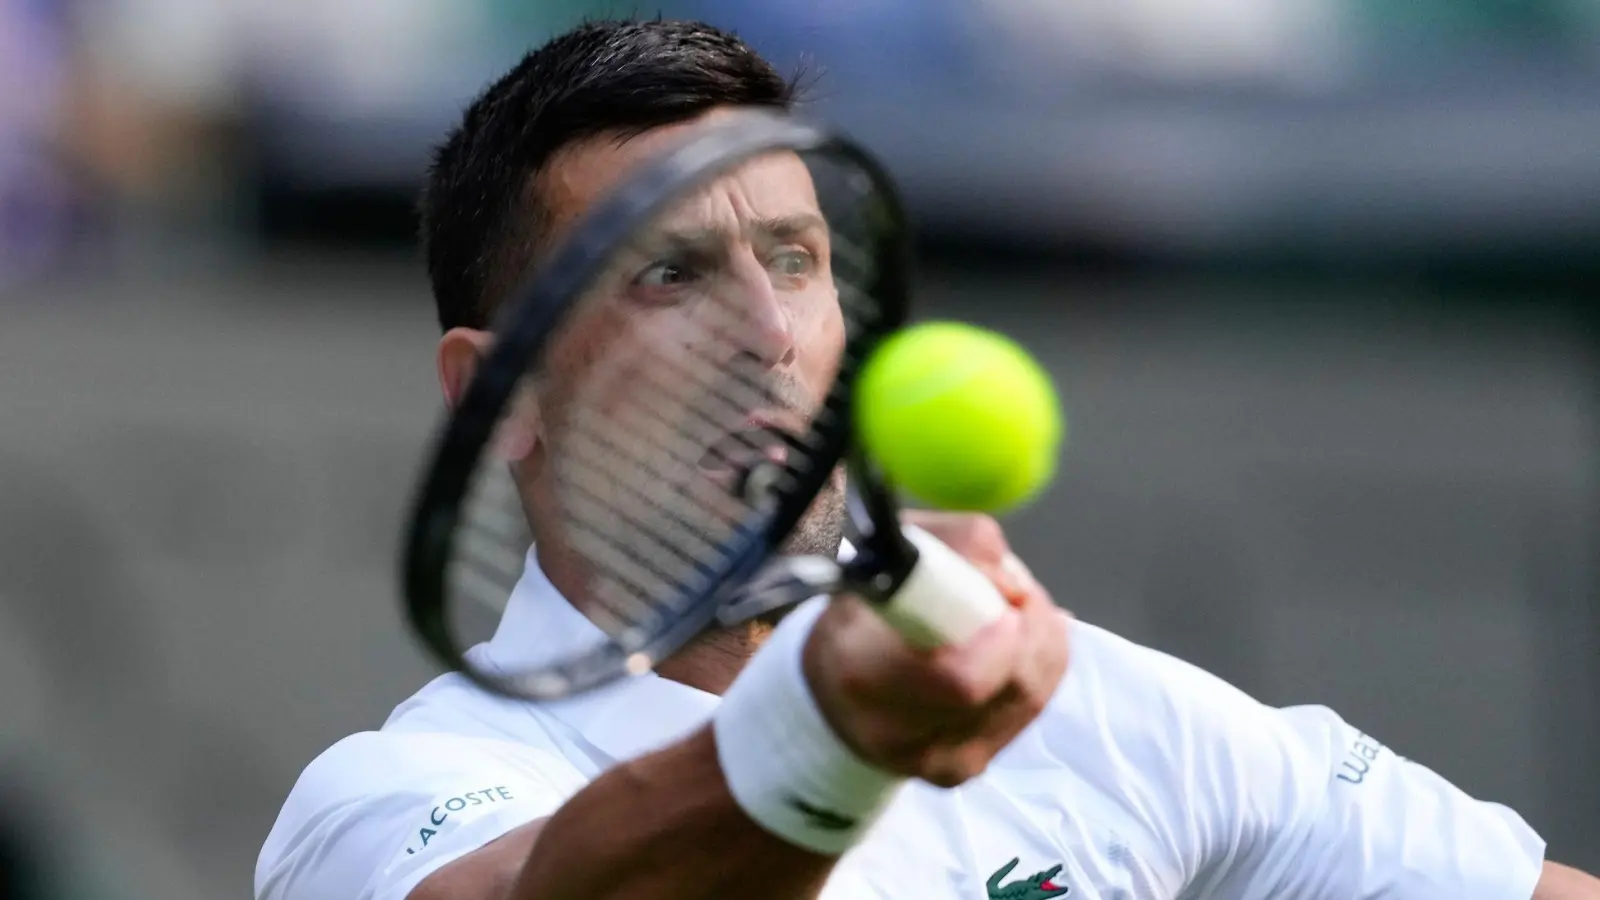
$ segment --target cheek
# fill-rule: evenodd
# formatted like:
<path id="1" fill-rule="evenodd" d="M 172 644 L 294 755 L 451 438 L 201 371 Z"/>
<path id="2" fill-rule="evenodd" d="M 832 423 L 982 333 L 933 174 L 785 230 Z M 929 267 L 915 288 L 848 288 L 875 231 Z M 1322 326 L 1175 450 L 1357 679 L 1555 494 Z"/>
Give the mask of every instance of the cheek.
<path id="1" fill-rule="evenodd" d="M 842 312 L 835 298 L 813 298 L 806 305 L 796 324 L 796 344 L 802 378 L 820 394 L 828 390 L 836 376 L 845 341 L 845 326 Z"/>
<path id="2" fill-rule="evenodd" d="M 630 321 L 617 302 L 595 301 L 556 338 L 543 361 L 545 376 L 541 394 L 547 424 L 559 430 L 580 399 L 587 405 L 600 404 L 603 408 L 613 399 L 607 385 L 622 380 L 616 371 L 620 361 L 634 360 L 640 355 L 628 344 L 636 338 L 637 328 L 630 327 Z"/>

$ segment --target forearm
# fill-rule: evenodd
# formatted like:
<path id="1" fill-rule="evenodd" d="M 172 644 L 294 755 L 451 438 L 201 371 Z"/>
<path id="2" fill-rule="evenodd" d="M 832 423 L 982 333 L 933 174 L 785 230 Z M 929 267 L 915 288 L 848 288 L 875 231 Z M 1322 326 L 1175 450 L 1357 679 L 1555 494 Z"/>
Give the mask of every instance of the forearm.
<path id="1" fill-rule="evenodd" d="M 1600 900 L 1600 879 L 1572 868 L 1547 861 L 1544 865 L 1542 874 L 1535 892 L 1533 900 Z"/>
<path id="2" fill-rule="evenodd" d="M 575 795 L 543 826 L 511 895 L 512 900 L 600 900 L 607 898 L 686 900 L 740 896 L 757 884 L 764 900 L 805 900 L 818 895 L 835 860 L 786 843 L 755 824 L 736 804 L 723 777 L 712 732 L 706 727 L 681 743 L 614 768 Z"/>

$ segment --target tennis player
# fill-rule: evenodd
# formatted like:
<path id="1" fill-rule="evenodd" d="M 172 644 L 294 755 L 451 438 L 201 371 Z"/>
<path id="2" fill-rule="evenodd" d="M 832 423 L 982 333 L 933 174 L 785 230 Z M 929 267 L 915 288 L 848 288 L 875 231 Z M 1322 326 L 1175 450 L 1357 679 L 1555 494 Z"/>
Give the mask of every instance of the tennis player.
<path id="1" fill-rule="evenodd" d="M 988 575 L 1016 608 L 965 646 L 916 655 L 871 613 L 852 599 L 810 601 L 777 623 L 709 633 L 650 674 L 555 703 L 520 703 L 482 693 L 456 674 L 439 677 L 399 706 L 380 730 L 348 736 L 312 762 L 293 789 L 261 852 L 254 882 L 257 900 L 582 900 L 668 898 L 983 900 L 1226 898 L 1230 900 L 1600 900 L 1600 881 L 1543 860 L 1544 842 L 1513 810 L 1475 799 L 1320 707 L 1270 709 L 1204 671 L 1070 619 L 1012 556 L 997 525 L 985 518 L 914 513 L 909 522 L 934 532 Z M 538 49 L 479 97 L 437 154 L 424 202 L 424 239 L 442 329 L 437 365 L 447 403 L 459 399 L 487 345 L 490 313 L 521 271 L 592 202 L 690 123 L 736 106 L 788 107 L 793 87 L 740 41 L 699 23 L 588 23 Z M 699 234 L 721 242 L 695 258 L 745 279 L 770 328 L 762 355 L 777 382 L 814 398 L 839 347 L 828 266 L 828 240 L 808 172 L 796 159 L 758 159 L 712 185 L 692 206 Z M 538 540 L 540 518 L 559 514 L 541 501 L 536 448 L 521 486 L 536 541 L 495 637 L 474 651 L 479 662 L 514 667 L 599 635 L 583 614 L 583 586 L 561 576 L 558 553 Z M 798 531 L 797 552 L 837 552 L 842 546 L 839 498 L 825 494 Z M 682 259 L 645 265 L 622 289 L 667 304 L 693 271 Z M 584 365 L 581 352 L 551 367 Z M 793 803 L 798 790 L 825 803 Z"/>

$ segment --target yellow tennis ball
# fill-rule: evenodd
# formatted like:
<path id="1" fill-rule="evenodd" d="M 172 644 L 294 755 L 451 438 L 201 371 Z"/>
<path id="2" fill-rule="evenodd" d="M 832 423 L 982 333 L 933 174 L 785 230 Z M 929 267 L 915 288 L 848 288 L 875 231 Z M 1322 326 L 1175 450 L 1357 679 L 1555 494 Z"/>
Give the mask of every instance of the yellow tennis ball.
<path id="1" fill-rule="evenodd" d="M 856 384 L 854 402 L 856 434 L 864 450 L 893 485 L 921 502 L 942 509 L 1002 513 L 1032 500 L 1052 480 L 1066 427 L 1057 395 L 1048 374 L 1020 345 L 997 333 L 959 322 L 931 322 L 904 328 L 881 343 L 866 362 Z"/>

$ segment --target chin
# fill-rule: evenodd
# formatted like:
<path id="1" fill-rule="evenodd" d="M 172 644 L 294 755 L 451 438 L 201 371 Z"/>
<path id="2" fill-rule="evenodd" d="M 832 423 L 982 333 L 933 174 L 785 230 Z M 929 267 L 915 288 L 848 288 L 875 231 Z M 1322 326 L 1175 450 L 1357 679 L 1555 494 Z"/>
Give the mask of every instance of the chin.
<path id="1" fill-rule="evenodd" d="M 837 557 L 843 540 L 846 517 L 846 504 L 842 486 L 831 488 L 818 495 L 782 546 L 780 553 L 785 556 L 821 556 L 832 559 Z"/>
<path id="2" fill-rule="evenodd" d="M 751 635 L 763 642 L 770 634 L 800 603 L 796 603 L 767 612 L 740 625 L 749 627 Z"/>

